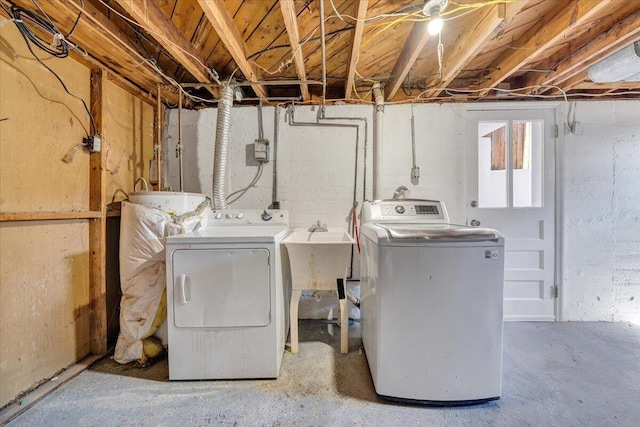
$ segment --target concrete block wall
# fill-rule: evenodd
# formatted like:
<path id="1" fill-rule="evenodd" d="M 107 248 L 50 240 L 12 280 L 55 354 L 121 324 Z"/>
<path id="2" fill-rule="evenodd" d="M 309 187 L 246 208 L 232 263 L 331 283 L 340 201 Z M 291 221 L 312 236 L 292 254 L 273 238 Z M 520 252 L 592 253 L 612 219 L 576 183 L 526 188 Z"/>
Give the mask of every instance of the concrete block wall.
<path id="1" fill-rule="evenodd" d="M 640 101 L 590 101 L 577 103 L 577 119 L 583 123 L 583 136 L 568 135 L 561 137 L 560 190 L 564 212 L 563 251 L 563 320 L 629 320 L 640 312 Z M 466 104 L 426 104 L 414 106 L 416 133 L 416 154 L 421 176 L 417 183 L 411 183 L 411 105 L 385 106 L 383 133 L 383 156 L 381 194 L 388 199 L 401 184 L 410 188 L 410 197 L 444 199 L 453 223 L 465 224 L 464 182 L 465 166 L 464 148 L 469 126 Z M 353 129 L 306 127 L 291 127 L 285 120 L 285 110 L 281 110 L 279 126 L 278 171 L 278 196 L 282 209 L 289 210 L 292 227 L 307 227 L 318 219 L 332 227 L 347 227 L 346 218 L 352 205 L 355 157 L 355 138 Z M 183 141 L 185 152 L 185 191 L 202 192 L 211 196 L 216 114 L 215 108 L 196 111 L 183 111 Z M 255 175 L 257 167 L 245 164 L 245 145 L 253 143 L 258 135 L 256 107 L 239 107 L 232 110 L 230 165 L 230 192 L 245 187 Z M 374 108 L 370 106 L 344 106 L 327 106 L 326 117 L 366 117 L 368 122 L 367 172 L 366 199 L 373 198 L 372 188 L 373 130 Z M 263 176 L 255 187 L 232 206 L 239 208 L 266 208 L 271 202 L 273 161 L 264 166 Z M 166 154 L 169 161 L 168 178 L 173 188 L 177 189 L 177 163 L 175 155 L 177 112 L 172 109 L 168 115 Z M 329 307 L 326 302 L 307 299 L 302 302 L 301 314 L 308 317 L 325 318 Z M 364 171 L 364 129 L 359 134 L 357 201 L 362 204 L 362 178 Z M 264 107 L 263 112 L 264 132 L 273 149 L 274 107 Z M 296 107 L 295 121 L 315 121 L 318 107 Z"/>
<path id="2" fill-rule="evenodd" d="M 577 102 L 576 118 L 583 126 L 581 135 L 565 134 L 563 154 L 564 228 L 563 275 L 563 320 L 589 320 L 634 321 L 640 323 L 640 101 Z"/>

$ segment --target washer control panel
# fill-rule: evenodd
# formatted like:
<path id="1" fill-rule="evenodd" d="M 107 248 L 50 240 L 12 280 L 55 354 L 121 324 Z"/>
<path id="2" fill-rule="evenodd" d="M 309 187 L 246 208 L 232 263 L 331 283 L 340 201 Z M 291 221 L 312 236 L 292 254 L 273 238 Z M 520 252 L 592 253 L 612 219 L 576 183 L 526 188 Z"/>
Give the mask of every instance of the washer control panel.
<path id="1" fill-rule="evenodd" d="M 400 220 L 404 222 L 420 222 L 447 223 L 449 220 L 447 212 L 443 202 L 439 201 L 414 199 L 403 199 L 395 200 L 382 200 L 367 202 L 363 203 L 362 214 L 362 222 L 386 220 L 392 222 Z"/>
<path id="2" fill-rule="evenodd" d="M 283 210 L 232 210 L 227 209 L 223 210 L 216 210 L 212 211 L 208 224 L 210 226 L 233 225 L 276 225 L 283 224 L 288 225 L 289 221 L 288 216 L 288 212 Z"/>

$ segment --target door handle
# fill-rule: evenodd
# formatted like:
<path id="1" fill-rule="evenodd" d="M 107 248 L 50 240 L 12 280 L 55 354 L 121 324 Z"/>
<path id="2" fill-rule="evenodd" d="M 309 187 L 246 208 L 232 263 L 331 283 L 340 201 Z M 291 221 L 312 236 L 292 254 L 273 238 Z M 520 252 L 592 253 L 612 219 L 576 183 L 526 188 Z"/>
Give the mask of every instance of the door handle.
<path id="1" fill-rule="evenodd" d="M 191 301 L 191 293 L 190 286 L 188 282 L 188 276 L 185 274 L 181 274 L 178 278 L 179 300 L 180 304 L 184 305 Z"/>
<path id="2" fill-rule="evenodd" d="M 472 221 L 471 219 L 470 225 L 473 227 L 477 227 L 481 225 L 481 222 L 477 220 L 473 219 Z"/>

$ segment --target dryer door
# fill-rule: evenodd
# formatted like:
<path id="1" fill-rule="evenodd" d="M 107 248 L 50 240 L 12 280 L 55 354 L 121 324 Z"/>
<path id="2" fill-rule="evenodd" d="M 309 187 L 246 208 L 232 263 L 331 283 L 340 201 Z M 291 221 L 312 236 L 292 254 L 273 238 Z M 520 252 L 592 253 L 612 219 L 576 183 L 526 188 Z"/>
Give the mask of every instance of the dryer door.
<path id="1" fill-rule="evenodd" d="M 176 250 L 173 254 L 173 291 L 174 323 L 176 327 L 188 328 L 193 327 L 263 327 L 269 325 L 271 318 L 271 303 L 269 251 L 264 249 L 223 248 L 225 249 L 187 250 Z"/>

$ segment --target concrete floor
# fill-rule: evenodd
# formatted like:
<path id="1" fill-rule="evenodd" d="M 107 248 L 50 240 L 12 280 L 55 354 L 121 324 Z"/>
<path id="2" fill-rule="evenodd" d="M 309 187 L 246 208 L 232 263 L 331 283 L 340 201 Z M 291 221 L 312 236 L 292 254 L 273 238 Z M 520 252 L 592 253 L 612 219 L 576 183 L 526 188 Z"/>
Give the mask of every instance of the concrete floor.
<path id="1" fill-rule="evenodd" d="M 301 344 L 299 354 L 285 353 L 280 378 L 275 380 L 169 382 L 166 358 L 144 368 L 120 365 L 106 358 L 67 383 L 9 424 L 13 426 L 67 426 L 72 425 L 121 426 L 125 425 L 178 426 L 228 425 L 233 426 L 400 426 L 420 425 L 563 426 L 640 426 L 640 327 L 619 323 L 505 323 L 503 391 L 501 400 L 473 407 L 439 408 L 393 404 L 377 399 L 364 356 L 360 351 L 359 324 L 351 326 L 350 353 L 342 356 L 338 351 L 339 331 L 337 326 L 333 337 L 328 331 L 335 326 L 317 321 L 301 321 Z"/>

